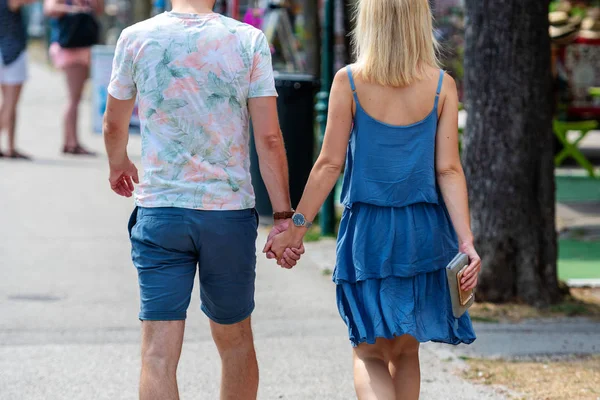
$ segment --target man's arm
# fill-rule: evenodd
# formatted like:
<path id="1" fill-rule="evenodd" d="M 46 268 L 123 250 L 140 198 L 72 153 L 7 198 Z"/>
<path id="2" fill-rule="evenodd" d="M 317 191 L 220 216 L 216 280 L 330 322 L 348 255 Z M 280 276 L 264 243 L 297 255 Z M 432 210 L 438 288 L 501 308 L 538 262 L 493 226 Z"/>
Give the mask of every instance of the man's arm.
<path id="1" fill-rule="evenodd" d="M 109 179 L 112 190 L 118 194 L 125 197 L 131 197 L 134 190 L 133 182 L 139 183 L 138 173 L 136 168 L 133 163 L 129 160 L 127 153 L 127 146 L 129 135 L 129 125 L 135 102 L 135 97 L 127 100 L 119 100 L 108 94 L 108 99 L 106 111 L 104 116 L 103 131 L 104 139 L 109 161 L 110 173 Z"/>
<path id="2" fill-rule="evenodd" d="M 272 206 L 274 212 L 282 212 L 291 211 L 291 203 L 289 193 L 289 180 L 287 158 L 282 135 L 279 125 L 277 110 L 276 97 L 258 97 L 249 99 L 249 108 L 254 130 L 254 137 L 259 160 L 259 165 L 262 177 L 268 192 Z M 288 269 L 293 267 L 305 251 L 303 245 L 296 249 L 287 249 L 278 263 L 283 267 Z M 288 229 L 290 225 L 290 220 L 275 221 L 275 225 L 269 236 L 269 240 L 276 235 Z M 275 254 L 268 251 L 267 258 L 275 258 Z"/>
<path id="3" fill-rule="evenodd" d="M 285 212 L 291 210 L 291 204 L 289 192 L 289 180 L 287 159 L 282 134 L 279 125 L 277 112 L 276 97 L 258 97 L 249 99 L 249 108 L 254 130 L 254 137 L 259 160 L 260 172 L 268 192 L 269 196 L 274 212 Z"/>

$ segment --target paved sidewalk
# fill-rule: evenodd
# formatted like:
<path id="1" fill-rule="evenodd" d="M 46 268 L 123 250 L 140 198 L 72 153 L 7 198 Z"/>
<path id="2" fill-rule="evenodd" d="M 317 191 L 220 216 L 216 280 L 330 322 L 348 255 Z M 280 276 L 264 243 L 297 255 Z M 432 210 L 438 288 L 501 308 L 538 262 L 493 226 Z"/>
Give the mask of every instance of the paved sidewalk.
<path id="1" fill-rule="evenodd" d="M 0 271 L 0 400 L 81 399 L 135 399 L 139 365 L 138 291 L 135 271 L 130 261 L 126 224 L 132 205 L 131 201 L 116 197 L 108 188 L 105 156 L 90 159 L 61 156 L 61 110 L 66 98 L 61 76 L 45 67 L 32 64 L 31 80 L 26 87 L 21 108 L 18 145 L 36 158 L 32 163 L 0 160 Z M 253 320 L 261 371 L 260 399 L 343 400 L 355 398 L 352 385 L 351 350 L 344 325 L 336 311 L 334 285 L 308 257 L 293 271 L 282 270 L 261 257 L 258 264 L 257 307 Z M 199 309 L 197 288 L 190 307 L 181 366 L 179 370 L 182 398 L 217 399 L 219 371 L 218 355 L 210 337 L 207 320 Z M 460 379 L 452 371 L 463 366 L 459 360 L 449 360 L 445 349 L 435 350 L 426 346 L 422 353 L 423 399 L 499 399 L 504 398 L 488 387 L 475 386 Z M 89 103 L 83 103 L 80 111 L 83 143 L 102 153 L 102 138 L 91 134 Z M 140 138 L 132 135 L 130 142 L 132 158 L 139 161 Z M 263 230 L 259 244 L 266 238 Z"/>

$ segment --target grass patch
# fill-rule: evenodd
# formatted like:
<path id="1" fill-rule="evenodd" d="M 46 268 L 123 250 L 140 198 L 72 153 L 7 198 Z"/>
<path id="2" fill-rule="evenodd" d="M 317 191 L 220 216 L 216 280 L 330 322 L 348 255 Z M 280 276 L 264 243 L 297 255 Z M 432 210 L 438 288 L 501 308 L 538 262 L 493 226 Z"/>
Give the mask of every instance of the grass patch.
<path id="1" fill-rule="evenodd" d="M 560 239 L 559 244 L 558 273 L 561 280 L 576 279 L 600 279 L 600 242 L 596 241 L 584 241 L 569 239 Z"/>
<path id="2" fill-rule="evenodd" d="M 304 238 L 304 242 L 315 242 L 320 240 L 321 238 L 321 234 L 320 229 L 317 225 L 313 225 L 308 231 L 306 234 Z"/>
<path id="3" fill-rule="evenodd" d="M 469 311 L 471 317 L 473 321 L 484 322 L 496 322 L 505 321 L 516 322 L 530 318 L 567 317 L 583 316 L 596 319 L 600 319 L 600 288 L 572 288 L 570 296 L 565 296 L 562 302 L 556 304 L 544 309 L 540 309 L 524 304 L 511 303 L 505 304 L 479 303 L 475 303 Z"/>
<path id="4" fill-rule="evenodd" d="M 490 317 L 483 316 L 471 315 L 471 317 L 472 321 L 476 322 L 491 323 L 496 323 L 500 322 L 499 319 Z"/>
<path id="5" fill-rule="evenodd" d="M 466 378 L 477 383 L 488 385 L 501 385 L 519 393 L 529 399 L 557 400 L 562 399 L 597 400 L 600 396 L 600 355 L 590 357 L 581 357 L 560 361 L 512 361 L 472 359 L 466 360 L 470 368 L 463 373 Z"/>
<path id="6" fill-rule="evenodd" d="M 555 179 L 556 181 L 556 198 L 558 202 L 595 202 L 600 201 L 600 186 L 597 179 L 591 178 L 587 176 L 579 176 L 557 175 Z"/>

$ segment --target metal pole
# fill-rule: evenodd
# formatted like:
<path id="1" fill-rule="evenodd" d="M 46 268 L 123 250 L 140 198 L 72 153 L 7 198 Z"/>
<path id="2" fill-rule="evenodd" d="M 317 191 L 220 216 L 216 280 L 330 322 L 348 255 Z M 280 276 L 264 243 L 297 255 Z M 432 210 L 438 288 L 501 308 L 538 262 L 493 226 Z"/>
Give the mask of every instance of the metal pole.
<path id="1" fill-rule="evenodd" d="M 317 95 L 317 103 L 315 107 L 317 114 L 317 121 L 319 125 L 320 135 L 320 145 L 322 146 L 327 121 L 329 94 L 331 88 L 333 77 L 333 51 L 334 7 L 334 0 L 324 0 L 324 15 L 323 32 L 321 52 L 321 90 Z M 335 230 L 335 221 L 334 190 L 327 198 L 321 210 L 320 217 L 320 225 L 322 235 L 333 235 Z"/>

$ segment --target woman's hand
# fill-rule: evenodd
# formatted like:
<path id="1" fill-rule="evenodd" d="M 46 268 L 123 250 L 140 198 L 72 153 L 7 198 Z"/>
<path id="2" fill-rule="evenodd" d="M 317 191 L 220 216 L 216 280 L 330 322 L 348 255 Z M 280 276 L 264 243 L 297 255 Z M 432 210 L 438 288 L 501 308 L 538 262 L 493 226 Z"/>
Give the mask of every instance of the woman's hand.
<path id="1" fill-rule="evenodd" d="M 468 256 L 470 264 L 469 265 L 463 274 L 460 284 L 461 284 L 461 290 L 466 291 L 473 289 L 477 286 L 478 280 L 478 275 L 481 270 L 481 259 L 475 249 L 472 242 L 463 243 L 460 247 L 460 251 Z"/>
<path id="2" fill-rule="evenodd" d="M 282 257 L 278 258 L 276 254 L 271 249 L 274 237 L 288 230 L 291 224 L 291 219 L 284 220 L 276 221 L 276 222 L 267 239 L 267 243 L 262 251 L 266 254 L 267 259 L 278 259 L 278 263 L 282 268 L 290 269 L 294 267 L 304 253 L 305 249 L 303 244 L 298 248 L 291 249 L 289 248 L 285 250 Z"/>
<path id="3" fill-rule="evenodd" d="M 267 242 L 264 252 L 274 254 L 276 259 L 278 260 L 278 264 L 285 268 L 290 269 L 296 264 L 296 262 L 304 252 L 304 247 L 302 242 L 302 238 L 298 239 L 294 232 L 294 229 L 288 229 L 285 231 L 275 236 Z"/>

